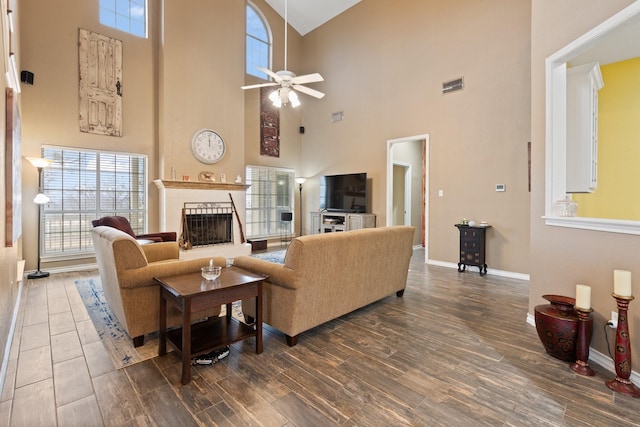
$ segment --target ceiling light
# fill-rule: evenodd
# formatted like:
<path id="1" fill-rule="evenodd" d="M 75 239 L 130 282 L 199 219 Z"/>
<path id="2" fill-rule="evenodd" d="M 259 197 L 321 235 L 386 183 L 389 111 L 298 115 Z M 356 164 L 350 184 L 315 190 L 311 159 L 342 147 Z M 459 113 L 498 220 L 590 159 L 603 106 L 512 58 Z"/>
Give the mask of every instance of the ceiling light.
<path id="1" fill-rule="evenodd" d="M 278 90 L 274 90 L 269 96 L 269 100 L 273 103 L 274 106 L 279 107 L 281 106 L 280 98 L 279 93 L 279 89 L 276 89 Z"/>
<path id="2" fill-rule="evenodd" d="M 289 102 L 290 101 L 293 108 L 298 107 L 300 104 L 299 98 L 298 98 L 297 94 L 293 91 L 289 91 L 288 98 Z"/>
<path id="3" fill-rule="evenodd" d="M 287 87 L 282 87 L 282 88 L 275 90 L 269 95 L 269 99 L 276 108 L 279 108 L 284 105 L 291 103 L 292 107 L 299 107 L 300 103 L 298 96 L 294 91 Z"/>

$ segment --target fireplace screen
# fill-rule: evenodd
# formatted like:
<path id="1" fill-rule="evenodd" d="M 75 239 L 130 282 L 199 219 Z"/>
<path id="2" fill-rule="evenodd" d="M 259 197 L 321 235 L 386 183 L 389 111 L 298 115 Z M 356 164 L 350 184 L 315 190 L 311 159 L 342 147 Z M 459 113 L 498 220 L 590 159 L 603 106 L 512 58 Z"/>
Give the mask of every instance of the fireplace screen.
<path id="1" fill-rule="evenodd" d="M 182 218 L 183 218 L 181 242 L 181 246 L 188 248 L 206 246 L 229 243 L 233 243 L 233 208 L 231 203 L 217 202 L 203 202 L 199 203 L 191 202 L 184 203 Z"/>

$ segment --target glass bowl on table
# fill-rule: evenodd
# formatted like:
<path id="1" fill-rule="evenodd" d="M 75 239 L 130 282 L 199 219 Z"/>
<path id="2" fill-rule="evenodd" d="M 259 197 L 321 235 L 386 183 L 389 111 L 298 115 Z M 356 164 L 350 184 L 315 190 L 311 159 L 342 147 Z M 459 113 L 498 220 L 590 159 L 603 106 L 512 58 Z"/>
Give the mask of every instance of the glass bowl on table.
<path id="1" fill-rule="evenodd" d="M 206 266 L 201 268 L 202 272 L 202 277 L 207 280 L 214 280 L 220 276 L 222 267 L 218 266 Z"/>

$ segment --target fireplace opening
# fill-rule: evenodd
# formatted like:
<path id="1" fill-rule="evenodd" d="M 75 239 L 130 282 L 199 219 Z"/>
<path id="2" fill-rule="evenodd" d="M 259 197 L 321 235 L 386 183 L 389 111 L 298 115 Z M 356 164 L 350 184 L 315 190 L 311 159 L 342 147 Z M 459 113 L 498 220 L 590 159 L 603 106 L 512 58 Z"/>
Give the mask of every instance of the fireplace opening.
<path id="1" fill-rule="evenodd" d="M 230 243 L 233 243 L 233 208 L 231 203 L 217 202 L 203 202 L 199 203 L 191 202 L 184 203 L 183 214 L 183 218 L 182 243 L 183 247 L 199 247 Z"/>

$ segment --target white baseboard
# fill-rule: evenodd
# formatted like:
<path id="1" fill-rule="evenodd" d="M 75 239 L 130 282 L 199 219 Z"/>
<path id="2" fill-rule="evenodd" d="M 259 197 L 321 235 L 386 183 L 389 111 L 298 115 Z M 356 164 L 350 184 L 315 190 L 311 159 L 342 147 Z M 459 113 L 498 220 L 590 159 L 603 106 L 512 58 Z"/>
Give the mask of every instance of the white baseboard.
<path id="1" fill-rule="evenodd" d="M 506 271 L 487 268 L 487 275 L 492 275 L 516 279 L 530 281 L 530 276 L 529 274 L 513 272 Z M 449 262 L 434 260 L 430 259 L 425 262 L 430 265 L 434 265 L 439 266 L 458 269 L 458 264 Z M 467 266 L 467 270 L 477 273 L 479 272 L 474 270 L 477 267 Z"/>
<path id="2" fill-rule="evenodd" d="M 88 263 L 86 264 L 79 264 L 59 267 L 43 268 L 43 272 L 44 271 L 51 273 L 59 273 L 72 272 L 93 270 L 98 269 L 97 263 Z M 26 272 L 27 274 L 35 272 L 35 270 L 31 270 Z"/>
<path id="3" fill-rule="evenodd" d="M 608 371 L 612 374 L 612 379 L 616 377 L 614 362 L 609 356 L 602 353 L 590 347 L 589 350 L 589 361 L 594 363 L 602 367 Z M 637 372 L 632 370 L 629 380 L 636 384 L 640 384 L 640 374 Z M 526 323 L 530 324 L 531 326 L 535 327 L 535 318 L 533 314 L 527 313 Z"/>

